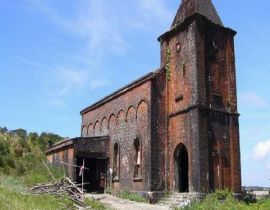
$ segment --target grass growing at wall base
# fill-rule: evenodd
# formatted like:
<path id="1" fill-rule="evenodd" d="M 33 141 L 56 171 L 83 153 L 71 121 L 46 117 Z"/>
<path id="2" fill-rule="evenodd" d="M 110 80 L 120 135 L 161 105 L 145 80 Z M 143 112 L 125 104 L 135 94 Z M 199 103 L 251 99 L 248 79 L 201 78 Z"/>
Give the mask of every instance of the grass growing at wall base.
<path id="1" fill-rule="evenodd" d="M 126 191 L 120 191 L 118 195 L 118 197 L 124 199 L 137 202 L 143 202 L 147 203 L 149 201 L 146 198 L 139 194 L 134 192 Z"/>

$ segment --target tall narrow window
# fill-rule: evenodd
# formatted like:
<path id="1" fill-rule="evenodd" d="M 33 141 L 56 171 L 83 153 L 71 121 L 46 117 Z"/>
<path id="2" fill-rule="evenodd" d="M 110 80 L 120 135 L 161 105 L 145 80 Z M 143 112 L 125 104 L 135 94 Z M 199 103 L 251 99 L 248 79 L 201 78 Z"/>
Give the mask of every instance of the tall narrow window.
<path id="1" fill-rule="evenodd" d="M 140 179 L 141 177 L 141 148 L 140 141 L 137 137 L 134 141 L 135 156 L 134 169 L 134 178 L 136 179 Z"/>
<path id="2" fill-rule="evenodd" d="M 119 147 L 117 143 L 115 143 L 114 146 L 114 155 L 113 159 L 114 157 L 113 162 L 113 180 L 119 180 Z"/>

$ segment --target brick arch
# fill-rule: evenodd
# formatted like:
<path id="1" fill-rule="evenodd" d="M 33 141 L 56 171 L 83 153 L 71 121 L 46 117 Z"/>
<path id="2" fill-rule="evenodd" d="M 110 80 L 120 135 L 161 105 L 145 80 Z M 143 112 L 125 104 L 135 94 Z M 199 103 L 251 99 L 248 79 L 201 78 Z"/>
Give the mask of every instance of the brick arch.
<path id="1" fill-rule="evenodd" d="M 108 119 L 105 117 L 104 117 L 101 122 L 101 133 L 102 135 L 106 135 L 108 132 L 108 126 L 109 128 Z"/>
<path id="2" fill-rule="evenodd" d="M 85 124 L 83 127 L 82 125 L 81 136 L 83 137 L 87 137 L 87 127 Z"/>
<path id="3" fill-rule="evenodd" d="M 125 114 L 124 110 L 120 110 L 117 115 L 117 125 L 123 124 L 126 120 L 126 112 Z"/>
<path id="4" fill-rule="evenodd" d="M 189 192 L 189 155 L 187 147 L 182 142 L 175 147 L 174 154 L 174 177 L 175 185 L 174 190 L 179 192 L 181 193 L 185 192 Z"/>
<path id="5" fill-rule="evenodd" d="M 116 116 L 114 115 L 116 114 L 111 114 L 109 118 L 109 129 L 110 129 L 116 126 L 117 120 Z"/>
<path id="6" fill-rule="evenodd" d="M 147 116 L 149 109 L 148 111 L 149 106 L 147 101 L 143 100 L 138 104 L 138 106 L 136 112 L 136 119 L 141 118 L 147 118 Z"/>
<path id="7" fill-rule="evenodd" d="M 130 106 L 128 109 L 126 117 L 128 123 L 129 122 L 130 123 L 135 122 L 136 118 L 136 110 L 134 106 Z"/>
<path id="8" fill-rule="evenodd" d="M 89 137 L 93 136 L 94 131 L 94 127 L 92 123 L 90 123 L 88 127 L 88 135 Z"/>
<path id="9" fill-rule="evenodd" d="M 100 124 L 98 120 L 95 122 L 94 129 L 94 134 L 95 136 L 100 135 Z"/>

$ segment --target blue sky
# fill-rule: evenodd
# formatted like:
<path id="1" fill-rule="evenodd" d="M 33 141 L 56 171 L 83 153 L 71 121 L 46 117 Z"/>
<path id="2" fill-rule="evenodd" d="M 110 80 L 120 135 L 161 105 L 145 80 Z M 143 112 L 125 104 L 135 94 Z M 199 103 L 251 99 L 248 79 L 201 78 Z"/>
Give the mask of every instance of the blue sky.
<path id="1" fill-rule="evenodd" d="M 30 131 L 43 131 L 54 132 L 63 136 L 75 137 L 80 135 L 80 128 L 81 120 L 79 111 L 99 99 L 142 75 L 159 67 L 159 44 L 156 38 L 168 29 L 179 6 L 181 0 L 131 0 L 127 1 L 103 0 L 18 0 L 14 1 L 6 0 L 0 0 L 0 107 L 0 126 L 6 126 L 10 129 L 24 128 Z M 270 18 L 270 0 L 237 0 L 212 0 L 225 26 L 238 31 L 235 42 L 237 73 L 239 113 L 241 113 L 240 122 L 243 184 L 270 186 L 270 137 L 270 88 L 269 84 L 270 72 L 270 44 L 269 40 L 270 32 L 269 22 Z"/>

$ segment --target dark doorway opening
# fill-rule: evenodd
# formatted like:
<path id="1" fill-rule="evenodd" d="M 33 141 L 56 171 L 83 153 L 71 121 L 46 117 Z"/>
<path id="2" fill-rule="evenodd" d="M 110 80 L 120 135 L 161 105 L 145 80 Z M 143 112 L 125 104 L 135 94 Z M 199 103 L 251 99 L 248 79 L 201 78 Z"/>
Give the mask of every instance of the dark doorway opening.
<path id="1" fill-rule="evenodd" d="M 89 158 L 77 157 L 77 163 L 78 167 L 83 165 L 83 160 L 85 160 L 85 165 L 84 176 L 84 180 L 85 186 L 84 184 L 84 189 L 88 192 L 104 193 L 106 176 L 106 167 L 107 159 L 101 158 Z M 76 173 L 76 182 L 79 184 L 83 183 L 82 182 L 82 176 L 80 176 L 80 168 L 77 168 Z"/>
<path id="2" fill-rule="evenodd" d="M 188 154 L 187 149 L 183 144 L 179 144 L 181 145 L 178 145 L 175 151 L 175 190 L 176 190 L 181 193 L 188 192 L 189 192 L 189 186 L 188 169 L 189 171 L 188 164 Z"/>

